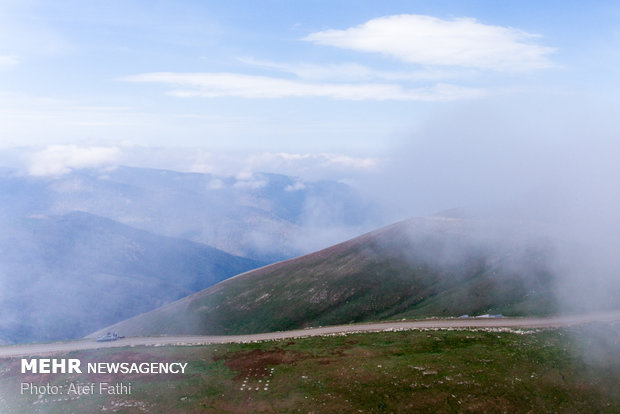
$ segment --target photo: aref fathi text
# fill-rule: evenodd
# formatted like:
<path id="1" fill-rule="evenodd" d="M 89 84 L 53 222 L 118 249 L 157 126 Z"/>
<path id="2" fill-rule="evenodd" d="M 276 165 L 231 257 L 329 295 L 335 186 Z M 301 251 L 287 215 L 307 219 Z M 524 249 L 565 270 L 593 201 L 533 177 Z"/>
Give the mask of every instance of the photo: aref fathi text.
<path id="1" fill-rule="evenodd" d="M 20 394 L 41 395 L 48 395 L 52 396 L 56 395 L 79 396 L 99 394 L 102 395 L 130 395 L 132 392 L 132 382 L 123 383 L 125 382 L 110 383 L 106 382 L 94 383 L 82 383 L 72 382 L 67 385 L 53 385 L 49 383 L 43 385 L 26 382 L 20 383 Z"/>

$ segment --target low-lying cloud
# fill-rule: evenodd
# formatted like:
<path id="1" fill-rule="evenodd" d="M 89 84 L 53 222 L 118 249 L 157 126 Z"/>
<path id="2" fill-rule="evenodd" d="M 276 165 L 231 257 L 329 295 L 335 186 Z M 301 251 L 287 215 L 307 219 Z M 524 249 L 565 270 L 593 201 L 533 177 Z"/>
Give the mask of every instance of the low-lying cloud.
<path id="1" fill-rule="evenodd" d="M 335 179 L 345 179 L 354 176 L 378 171 L 386 160 L 378 156 L 358 155 L 322 152 L 318 153 L 304 152 L 257 152 L 235 153 L 204 151 L 197 150 L 186 153 L 180 157 L 178 166 L 172 169 L 184 171 L 203 173 L 209 173 L 222 176 L 233 175 L 238 178 L 251 177 L 254 172 L 264 172 L 277 173 L 302 178 L 308 180 Z"/>
<path id="2" fill-rule="evenodd" d="M 383 204 L 383 211 L 391 213 L 392 220 L 414 216 L 424 216 L 459 207 L 471 215 L 507 223 L 502 236 L 508 244 L 516 232 L 527 229 L 549 239 L 555 250 L 553 268 L 559 279 L 555 291 L 562 307 L 567 311 L 581 311 L 602 306 L 617 306 L 617 298 L 620 293 L 620 266 L 617 259 L 620 240 L 617 230 L 620 226 L 620 195 L 617 190 L 617 179 L 620 175 L 620 148 L 615 137 L 618 121 L 601 111 L 602 104 L 582 96 L 572 96 L 571 100 L 528 95 L 487 101 L 465 107 L 451 108 L 438 113 L 395 150 L 384 172 L 377 176 L 374 185 L 361 186 Z"/>
<path id="3" fill-rule="evenodd" d="M 60 175 L 70 173 L 73 169 L 93 168 L 105 166 L 114 163 L 120 157 L 120 150 L 116 147 L 105 147 L 101 146 L 81 147 L 74 145 L 53 145 L 34 153 L 29 157 L 28 164 L 28 173 L 33 176 Z"/>

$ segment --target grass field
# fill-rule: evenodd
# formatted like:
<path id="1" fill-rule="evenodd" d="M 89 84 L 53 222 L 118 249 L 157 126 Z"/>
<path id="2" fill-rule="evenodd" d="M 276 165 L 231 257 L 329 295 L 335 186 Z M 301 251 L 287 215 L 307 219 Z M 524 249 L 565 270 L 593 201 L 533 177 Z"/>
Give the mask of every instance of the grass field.
<path id="1" fill-rule="evenodd" d="M 66 413 L 117 412 L 122 413 L 283 412 L 324 413 L 347 412 L 408 412 L 571 413 L 620 412 L 620 326 L 608 324 L 561 329 L 515 331 L 493 330 L 433 330 L 355 334 L 258 343 L 185 347 L 134 347 L 70 353 L 66 357 L 80 358 L 83 366 L 90 361 L 120 362 L 175 361 L 188 362 L 185 375 L 95 374 L 68 375 L 58 374 L 20 375 L 19 359 L 0 360 L 0 413 Z M 50 401 L 55 398 L 20 395 L 20 382 L 63 385 L 78 382 L 86 384 L 102 382 L 132 384 L 132 395 L 85 395 L 69 401 Z"/>

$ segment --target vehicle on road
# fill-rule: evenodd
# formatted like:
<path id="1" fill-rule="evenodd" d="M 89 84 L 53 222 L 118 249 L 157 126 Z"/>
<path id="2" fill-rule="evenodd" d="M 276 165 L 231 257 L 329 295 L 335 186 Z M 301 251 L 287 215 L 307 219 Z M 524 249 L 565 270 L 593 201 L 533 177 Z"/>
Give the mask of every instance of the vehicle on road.
<path id="1" fill-rule="evenodd" d="M 126 337 L 118 335 L 116 332 L 109 332 L 104 335 L 96 339 L 97 342 L 106 342 L 113 341 L 124 338 Z"/>

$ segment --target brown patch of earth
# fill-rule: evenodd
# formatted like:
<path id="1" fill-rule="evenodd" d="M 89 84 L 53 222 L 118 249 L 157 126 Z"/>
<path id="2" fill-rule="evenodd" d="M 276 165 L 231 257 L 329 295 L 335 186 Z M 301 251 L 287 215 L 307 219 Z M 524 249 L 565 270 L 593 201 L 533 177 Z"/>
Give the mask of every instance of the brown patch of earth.
<path id="1" fill-rule="evenodd" d="M 273 366 L 283 364 L 294 364 L 299 361 L 311 358 L 311 356 L 298 351 L 286 351 L 281 349 L 277 349 L 265 351 L 263 350 L 255 349 L 248 352 L 241 352 L 231 355 L 227 355 L 215 358 L 215 360 L 226 359 L 225 366 L 238 373 L 233 379 L 239 380 L 247 376 L 250 372 L 254 373 L 267 373 L 267 368 Z"/>
<path id="2" fill-rule="evenodd" d="M 366 358 L 374 356 L 375 354 L 366 348 L 360 347 L 355 347 L 348 350 L 347 349 L 346 355 L 350 357 L 361 357 Z"/>

